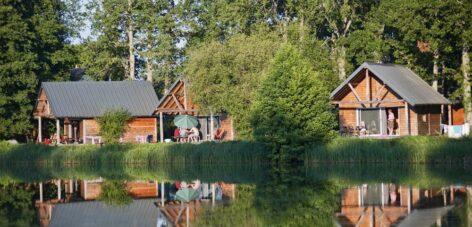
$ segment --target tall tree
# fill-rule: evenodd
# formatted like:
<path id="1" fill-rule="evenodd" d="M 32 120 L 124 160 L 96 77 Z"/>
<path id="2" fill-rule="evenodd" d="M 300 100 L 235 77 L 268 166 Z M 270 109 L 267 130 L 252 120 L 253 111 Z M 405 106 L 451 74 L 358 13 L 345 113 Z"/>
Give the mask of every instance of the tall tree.
<path id="1" fill-rule="evenodd" d="M 273 147 L 272 158 L 274 162 L 279 163 L 297 161 L 301 160 L 300 156 L 304 145 L 316 142 L 322 142 L 328 140 L 334 136 L 334 130 L 336 123 L 335 115 L 332 110 L 332 106 L 329 102 L 329 92 L 322 82 L 322 80 L 319 75 L 313 68 L 308 61 L 304 59 L 296 47 L 289 44 L 287 44 L 280 48 L 268 70 L 266 77 L 258 91 L 254 104 L 252 124 L 255 139 L 267 143 Z"/>
<path id="2" fill-rule="evenodd" d="M 69 68 L 75 60 L 71 53 L 71 49 L 66 46 L 70 33 L 65 16 L 68 8 L 61 0 L 33 0 L 29 1 L 3 0 L 0 3 L 0 124 L 0 139 L 15 137 L 24 140 L 24 134 L 28 135 L 32 126 L 31 115 L 39 82 L 50 80 L 63 80 L 69 77 Z"/>
<path id="3" fill-rule="evenodd" d="M 223 45 L 218 41 L 214 41 L 200 46 L 190 51 L 189 59 L 184 66 L 183 72 L 189 83 L 193 101 L 197 102 L 207 112 L 213 112 L 215 113 L 223 111 L 229 113 L 233 118 L 235 125 L 237 137 L 245 139 L 250 138 L 252 133 L 250 125 L 250 108 L 254 100 L 254 95 L 256 90 L 264 79 L 263 72 L 268 66 L 278 47 L 277 40 L 271 35 L 260 34 L 251 36 L 237 35 L 229 39 Z"/>

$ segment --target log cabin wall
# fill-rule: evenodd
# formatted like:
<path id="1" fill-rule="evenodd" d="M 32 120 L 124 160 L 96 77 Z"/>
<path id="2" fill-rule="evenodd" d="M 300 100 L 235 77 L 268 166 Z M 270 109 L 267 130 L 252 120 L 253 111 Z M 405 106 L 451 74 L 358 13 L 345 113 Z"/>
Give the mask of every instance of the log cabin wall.
<path id="1" fill-rule="evenodd" d="M 418 106 L 413 109 L 416 114 L 416 118 L 417 124 L 416 126 L 417 130 L 417 135 L 438 135 L 442 132 L 440 132 L 441 117 L 441 106 L 439 105 L 427 105 L 425 106 Z"/>
<path id="2" fill-rule="evenodd" d="M 339 121 L 340 127 L 349 127 L 353 128 L 357 126 L 357 109 L 362 108 L 398 108 L 398 113 L 396 121 L 397 128 L 396 130 L 402 135 L 408 135 L 405 119 L 405 113 L 404 102 L 399 95 L 381 81 L 373 74 L 364 69 L 350 82 L 355 92 L 352 91 L 348 86 L 339 93 L 337 99 L 341 102 L 339 105 Z M 416 120 L 410 120 L 416 117 L 410 106 L 409 111 L 411 132 L 415 132 L 412 126 Z M 354 103 L 359 101 L 358 98 L 362 101 L 372 101 L 376 100 L 381 101 L 390 101 L 385 103 L 369 103 L 363 104 Z"/>
<path id="3" fill-rule="evenodd" d="M 153 135 L 153 142 L 155 142 L 157 138 L 157 125 L 156 118 L 134 118 L 128 122 L 127 127 L 125 132 L 123 136 L 123 142 L 128 143 L 136 143 L 136 136 L 142 136 Z M 100 136 L 100 130 L 98 122 L 94 119 L 84 119 L 83 124 L 85 127 L 86 132 L 85 132 L 87 136 Z M 82 137 L 83 133 L 81 136 Z"/>

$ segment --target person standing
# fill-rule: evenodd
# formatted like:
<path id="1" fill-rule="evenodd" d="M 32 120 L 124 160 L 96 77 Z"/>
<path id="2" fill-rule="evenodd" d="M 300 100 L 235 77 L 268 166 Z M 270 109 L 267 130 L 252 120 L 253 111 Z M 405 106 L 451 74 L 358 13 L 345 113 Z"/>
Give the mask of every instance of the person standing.
<path id="1" fill-rule="evenodd" d="M 394 135 L 395 118 L 395 116 L 392 110 L 393 109 L 388 109 L 388 123 L 387 121 L 388 134 L 392 136 L 393 135 Z"/>

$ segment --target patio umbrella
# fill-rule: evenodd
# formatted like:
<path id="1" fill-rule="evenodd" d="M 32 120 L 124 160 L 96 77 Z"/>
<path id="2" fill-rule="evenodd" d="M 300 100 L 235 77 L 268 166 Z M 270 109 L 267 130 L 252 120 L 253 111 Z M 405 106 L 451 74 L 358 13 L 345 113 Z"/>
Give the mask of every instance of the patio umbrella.
<path id="1" fill-rule="evenodd" d="M 184 188 L 186 189 L 182 189 L 178 191 L 177 191 L 176 195 L 176 199 L 182 202 L 189 202 L 195 200 L 199 197 L 199 192 L 194 189 L 190 188 Z"/>
<path id="2" fill-rule="evenodd" d="M 198 124 L 198 120 L 196 117 L 188 115 L 179 115 L 174 118 L 174 125 L 180 128 L 189 128 L 196 127 Z"/>
<path id="3" fill-rule="evenodd" d="M 189 204 L 187 204 L 191 201 L 198 199 L 200 194 L 197 190 L 190 188 L 186 188 L 178 191 L 177 191 L 176 195 L 176 199 L 182 202 L 185 202 L 186 204 L 186 226 L 189 226 L 189 214 L 190 216 L 189 209 Z M 181 213 L 182 214 L 181 210 L 178 215 L 176 223 L 177 223 L 180 218 Z"/>

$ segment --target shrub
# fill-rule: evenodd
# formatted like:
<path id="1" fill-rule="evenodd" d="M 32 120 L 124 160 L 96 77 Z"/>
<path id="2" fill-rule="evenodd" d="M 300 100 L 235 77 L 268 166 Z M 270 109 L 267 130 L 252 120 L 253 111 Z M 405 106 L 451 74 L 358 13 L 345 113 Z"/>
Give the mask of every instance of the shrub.
<path id="1" fill-rule="evenodd" d="M 123 109 L 108 110 L 100 117 L 96 119 L 100 127 L 100 134 L 107 143 L 118 143 L 120 138 L 126 130 L 126 125 L 128 120 L 130 120 L 131 116 L 129 112 Z"/>
<path id="2" fill-rule="evenodd" d="M 273 146 L 272 160 L 283 162 L 299 161 L 305 144 L 316 142 L 326 141 L 334 136 L 334 128 L 336 125 L 336 120 L 332 106 L 329 102 L 329 93 L 327 88 L 323 84 L 320 76 L 306 60 L 302 58 L 300 53 L 296 47 L 289 45 L 285 45 L 279 50 L 257 95 L 257 99 L 253 112 L 253 121 L 252 121 L 254 136 L 256 140 L 265 142 Z"/>

